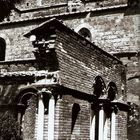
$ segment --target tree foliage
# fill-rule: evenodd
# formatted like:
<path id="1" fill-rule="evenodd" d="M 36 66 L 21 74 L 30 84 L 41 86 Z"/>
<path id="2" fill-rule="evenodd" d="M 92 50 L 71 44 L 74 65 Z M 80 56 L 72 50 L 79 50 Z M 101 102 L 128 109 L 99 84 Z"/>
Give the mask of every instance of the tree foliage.
<path id="1" fill-rule="evenodd" d="M 131 109 L 128 115 L 129 116 L 128 119 L 128 139 L 130 140 L 134 139 L 132 140 L 139 140 L 140 138 L 140 107 L 132 103 L 131 104 Z"/>
<path id="2" fill-rule="evenodd" d="M 7 112 L 0 114 L 0 140 L 22 140 L 19 133 L 20 127 L 19 123 L 16 121 L 12 114 L 8 111 Z"/>
<path id="3" fill-rule="evenodd" d="M 16 3 L 19 3 L 23 0 L 0 0 L 0 21 L 2 21 L 5 17 L 9 16 L 11 11 L 15 6 Z"/>

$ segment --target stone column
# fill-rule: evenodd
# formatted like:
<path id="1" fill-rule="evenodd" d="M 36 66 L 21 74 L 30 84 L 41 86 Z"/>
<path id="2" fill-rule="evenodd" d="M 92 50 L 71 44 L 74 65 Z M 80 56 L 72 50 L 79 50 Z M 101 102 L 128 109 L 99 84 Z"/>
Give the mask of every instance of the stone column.
<path id="1" fill-rule="evenodd" d="M 51 96 L 50 100 L 49 98 L 49 103 L 48 116 L 48 140 L 54 140 L 54 120 L 55 106 L 55 101 L 53 96 Z"/>
<path id="2" fill-rule="evenodd" d="M 98 136 L 98 140 L 104 140 L 103 135 L 104 137 L 104 113 L 103 104 L 100 104 L 100 108 L 101 107 L 99 111 L 99 128 L 98 133 L 99 131 Z"/>
<path id="3" fill-rule="evenodd" d="M 17 120 L 20 125 L 21 123 L 21 112 L 18 112 Z"/>
<path id="4" fill-rule="evenodd" d="M 38 99 L 39 97 L 38 102 L 38 119 L 37 123 L 38 121 L 37 130 L 37 140 L 43 140 L 43 136 L 44 126 L 44 108 L 43 97 L 42 93 L 39 93 L 39 95 Z"/>
<path id="5" fill-rule="evenodd" d="M 113 108 L 111 115 L 111 140 L 115 140 L 115 132 L 116 130 L 115 131 L 116 123 L 116 116 L 115 111 L 116 113 L 115 108 Z"/>
<path id="6" fill-rule="evenodd" d="M 21 119 L 22 115 L 20 111 L 18 111 L 17 117 L 17 121 L 19 124 L 20 126 L 22 124 Z M 18 133 L 20 136 L 21 131 L 19 128 Z"/>
<path id="7" fill-rule="evenodd" d="M 108 118 L 105 118 L 104 131 L 104 140 L 107 140 L 108 130 Z"/>
<path id="8" fill-rule="evenodd" d="M 95 119 L 95 113 L 92 109 L 91 112 L 91 119 L 90 132 L 90 140 L 95 140 L 95 124 L 96 126 L 95 122 L 96 117 Z"/>

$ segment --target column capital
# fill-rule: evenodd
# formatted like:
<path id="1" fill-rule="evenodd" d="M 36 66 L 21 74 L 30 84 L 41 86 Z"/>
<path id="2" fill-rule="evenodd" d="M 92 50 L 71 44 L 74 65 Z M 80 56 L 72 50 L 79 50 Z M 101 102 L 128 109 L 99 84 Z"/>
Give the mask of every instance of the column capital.
<path id="1" fill-rule="evenodd" d="M 112 112 L 113 112 L 117 113 L 119 109 L 117 106 L 118 105 L 115 105 L 111 107 Z"/>
<path id="2" fill-rule="evenodd" d="M 99 109 L 102 109 L 102 111 L 104 107 L 104 103 L 99 103 Z"/>
<path id="3" fill-rule="evenodd" d="M 50 98 L 52 95 L 52 91 L 50 89 L 46 88 L 42 88 L 41 90 L 38 90 L 38 95 L 41 97 L 43 97 L 43 94 L 47 94 Z"/>

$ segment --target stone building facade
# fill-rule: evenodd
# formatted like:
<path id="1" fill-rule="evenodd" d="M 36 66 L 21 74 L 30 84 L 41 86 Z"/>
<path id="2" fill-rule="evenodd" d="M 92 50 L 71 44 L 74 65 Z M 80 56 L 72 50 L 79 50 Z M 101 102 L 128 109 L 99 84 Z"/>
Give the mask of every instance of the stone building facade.
<path id="1" fill-rule="evenodd" d="M 0 101 L 1 105 L 13 105 L 17 107 L 13 112 L 22 127 L 21 133 L 24 139 L 39 139 L 40 136 L 43 139 L 84 139 L 99 140 L 112 139 L 127 140 L 127 114 L 128 108 L 127 101 L 132 102 L 139 106 L 140 81 L 139 76 L 140 62 L 139 55 L 139 1 L 123 0 L 98 0 L 94 1 L 90 0 L 51 0 L 47 1 L 43 0 L 24 0 L 21 4 L 16 6 L 9 17 L 5 21 L 0 23 L 0 69 L 1 67 L 0 82 L 1 88 Z M 128 89 L 126 91 L 126 82 Z M 125 78 L 126 71 L 127 74 Z"/>

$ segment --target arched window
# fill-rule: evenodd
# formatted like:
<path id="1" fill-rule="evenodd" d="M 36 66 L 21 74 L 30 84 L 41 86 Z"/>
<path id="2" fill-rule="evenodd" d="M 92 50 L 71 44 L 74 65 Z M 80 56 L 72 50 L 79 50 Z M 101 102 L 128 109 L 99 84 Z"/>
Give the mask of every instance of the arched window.
<path id="1" fill-rule="evenodd" d="M 19 130 L 19 133 L 22 135 L 23 139 L 34 139 L 35 135 L 35 130 L 37 123 L 36 124 L 37 112 L 37 102 L 38 98 L 37 94 L 37 90 L 32 88 L 26 88 L 28 89 L 24 89 L 20 91 L 18 95 L 17 95 L 15 99 L 15 104 L 16 102 L 18 107 L 17 114 L 17 120 L 21 126 L 21 130 Z M 28 131 L 30 128 L 30 132 Z M 29 122 L 31 123 L 28 123 Z"/>
<path id="2" fill-rule="evenodd" d="M 104 96 L 104 92 L 106 88 L 106 87 L 105 83 L 102 77 L 100 76 L 99 76 L 95 77 L 95 78 L 93 86 L 94 90 L 94 94 L 98 97 L 102 96 L 103 94 Z"/>
<path id="3" fill-rule="evenodd" d="M 6 47 L 6 43 L 4 39 L 0 37 L 0 61 L 4 61 L 5 59 L 5 55 Z"/>
<path id="4" fill-rule="evenodd" d="M 78 32 L 79 34 L 85 38 L 90 41 L 92 40 L 90 31 L 86 28 L 81 28 Z"/>
<path id="5" fill-rule="evenodd" d="M 114 82 L 110 82 L 108 85 L 108 97 L 107 97 L 110 101 L 114 101 L 112 100 L 116 99 L 116 97 L 117 93 L 118 93 L 116 84 Z"/>
<path id="6" fill-rule="evenodd" d="M 78 33 L 84 37 L 91 42 L 94 42 L 95 36 L 95 31 L 93 27 L 94 26 L 89 25 L 91 24 L 85 23 L 83 23 L 79 25 L 73 30 Z"/>

